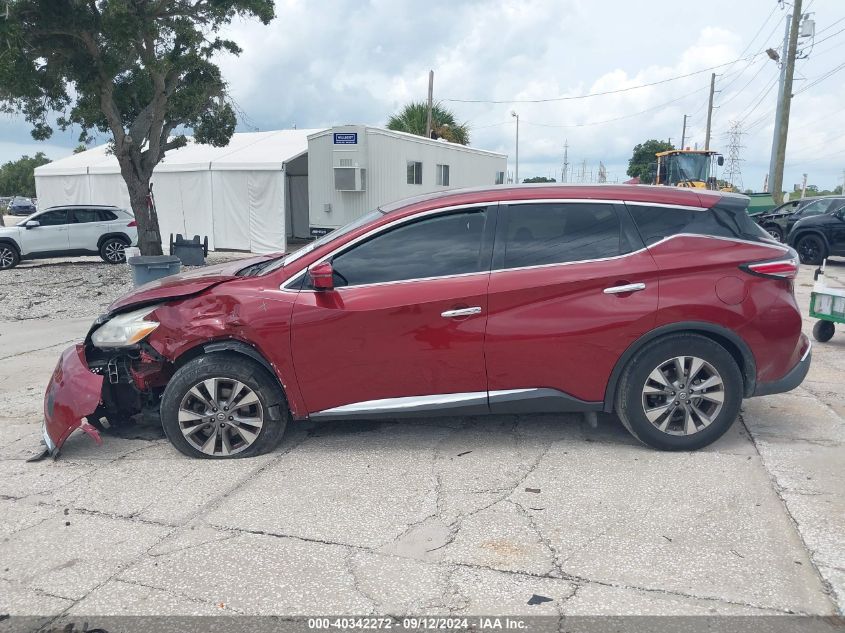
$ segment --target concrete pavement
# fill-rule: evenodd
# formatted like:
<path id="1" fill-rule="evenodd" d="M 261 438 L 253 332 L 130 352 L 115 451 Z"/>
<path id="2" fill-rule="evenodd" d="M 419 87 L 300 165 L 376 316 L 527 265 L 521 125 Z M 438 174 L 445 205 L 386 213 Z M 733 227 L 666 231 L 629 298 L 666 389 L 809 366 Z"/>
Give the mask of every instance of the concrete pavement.
<path id="1" fill-rule="evenodd" d="M 30 464 L 23 462 L 38 445 L 42 390 L 62 348 L 85 332 L 94 315 L 70 321 L 0 322 L 0 613 L 69 617 L 132 614 L 553 614 L 834 614 L 845 606 L 843 443 L 845 424 L 841 393 L 845 332 L 815 347 L 813 367 L 805 385 L 793 393 L 745 401 L 742 419 L 717 444 L 697 453 L 660 453 L 637 444 L 612 416 L 601 416 L 598 430 L 572 415 L 509 416 L 292 425 L 278 451 L 256 459 L 214 462 L 187 459 L 148 431 L 137 438 L 106 436 L 102 448 L 80 433 L 69 439 L 59 460 Z M 806 313 L 811 269 L 805 269 L 797 285 L 801 309 Z M 526 604 L 534 593 L 551 599 L 539 605 Z"/>

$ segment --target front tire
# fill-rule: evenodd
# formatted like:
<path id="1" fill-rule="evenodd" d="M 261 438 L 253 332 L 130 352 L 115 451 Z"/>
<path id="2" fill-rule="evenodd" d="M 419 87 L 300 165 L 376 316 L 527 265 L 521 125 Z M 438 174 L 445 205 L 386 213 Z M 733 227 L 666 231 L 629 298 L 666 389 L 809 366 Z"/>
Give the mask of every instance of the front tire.
<path id="1" fill-rule="evenodd" d="M 773 238 L 782 243 L 784 242 L 784 234 L 783 229 L 779 226 L 775 224 L 768 224 L 763 226 L 763 229 Z"/>
<path id="2" fill-rule="evenodd" d="M 743 378 L 735 360 L 725 348 L 708 338 L 693 334 L 677 334 L 660 339 L 646 346 L 631 359 L 623 372 L 617 393 L 616 410 L 623 424 L 635 438 L 647 445 L 660 450 L 681 451 L 697 450 L 714 442 L 730 428 L 738 416 L 743 395 Z"/>
<path id="3" fill-rule="evenodd" d="M 799 255 L 801 263 L 815 265 L 821 264 L 827 256 L 825 244 L 821 238 L 816 235 L 805 235 L 798 240 L 796 244 L 796 249 Z"/>
<path id="4" fill-rule="evenodd" d="M 20 255 L 14 247 L 8 244 L 4 243 L 0 245 L 0 270 L 7 270 L 15 267 L 20 261 Z"/>
<path id="5" fill-rule="evenodd" d="M 165 389 L 161 404 L 161 420 L 166 435 L 176 449 L 188 456 L 209 459 L 225 459 L 257 456 L 273 450 L 281 440 L 289 417 L 287 402 L 276 380 L 260 365 L 249 359 L 238 355 L 215 353 L 192 360 L 177 370 Z"/>
<path id="6" fill-rule="evenodd" d="M 125 249 L 128 245 L 126 241 L 120 238 L 108 238 L 100 245 L 100 256 L 106 263 L 115 264 L 125 263 L 126 259 L 125 254 Z"/>

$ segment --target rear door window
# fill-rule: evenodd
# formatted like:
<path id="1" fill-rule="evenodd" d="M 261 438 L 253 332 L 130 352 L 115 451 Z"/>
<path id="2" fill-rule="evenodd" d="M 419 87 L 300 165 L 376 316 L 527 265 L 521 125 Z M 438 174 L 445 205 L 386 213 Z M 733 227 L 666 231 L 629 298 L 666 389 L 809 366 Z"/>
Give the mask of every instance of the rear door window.
<path id="1" fill-rule="evenodd" d="M 539 203 L 509 206 L 505 241 L 504 268 L 514 268 L 601 259 L 619 255 L 632 250 L 621 229 L 619 217 L 613 205 L 607 204 L 560 203 Z"/>
<path id="2" fill-rule="evenodd" d="M 76 224 L 99 222 L 101 220 L 97 210 L 91 209 L 69 209 L 70 223 L 78 223 Z"/>

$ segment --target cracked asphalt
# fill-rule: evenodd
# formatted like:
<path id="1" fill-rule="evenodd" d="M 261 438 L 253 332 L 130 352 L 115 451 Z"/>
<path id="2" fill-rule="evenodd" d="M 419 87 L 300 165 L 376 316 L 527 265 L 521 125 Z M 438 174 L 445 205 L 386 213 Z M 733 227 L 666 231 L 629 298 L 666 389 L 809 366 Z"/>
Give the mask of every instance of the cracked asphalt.
<path id="1" fill-rule="evenodd" d="M 595 430 L 575 415 L 503 416 L 374 422 L 293 424 L 277 452 L 254 459 L 214 462 L 187 459 L 173 450 L 154 427 L 106 439 L 100 448 L 80 433 L 71 437 L 58 461 L 24 462 L 38 447 L 42 390 L 63 347 L 83 336 L 95 313 L 66 320 L 0 321 L 0 612 L 53 619 L 103 615 L 318 614 L 504 614 L 521 615 L 671 614 L 841 614 L 845 604 L 845 399 L 841 398 L 845 353 L 845 327 L 827 344 L 816 344 L 808 381 L 792 393 L 745 401 L 741 418 L 721 441 L 697 453 L 659 453 L 637 444 L 613 416 L 602 415 Z M 795 286 L 803 312 L 808 308 L 813 269 L 805 266 Z M 845 265 L 829 265 L 829 274 L 845 286 Z M 529 606 L 534 594 L 550 600 Z"/>

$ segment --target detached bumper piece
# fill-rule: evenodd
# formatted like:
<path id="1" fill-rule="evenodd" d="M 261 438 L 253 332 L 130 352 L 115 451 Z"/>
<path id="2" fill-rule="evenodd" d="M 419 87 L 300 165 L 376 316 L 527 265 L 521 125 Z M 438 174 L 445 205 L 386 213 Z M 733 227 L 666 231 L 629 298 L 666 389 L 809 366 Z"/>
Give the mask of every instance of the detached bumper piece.
<path id="1" fill-rule="evenodd" d="M 85 419 L 96 411 L 101 401 L 103 377 L 91 372 L 86 361 L 84 346 L 80 344 L 68 348 L 64 351 L 53 373 L 46 389 L 44 401 L 44 423 L 42 429 L 43 440 L 46 446 L 44 453 L 37 457 L 42 458 L 48 454 L 55 457 L 64 443 L 73 431 L 80 428 L 94 439 L 98 444 L 102 443 L 99 432 Z"/>

